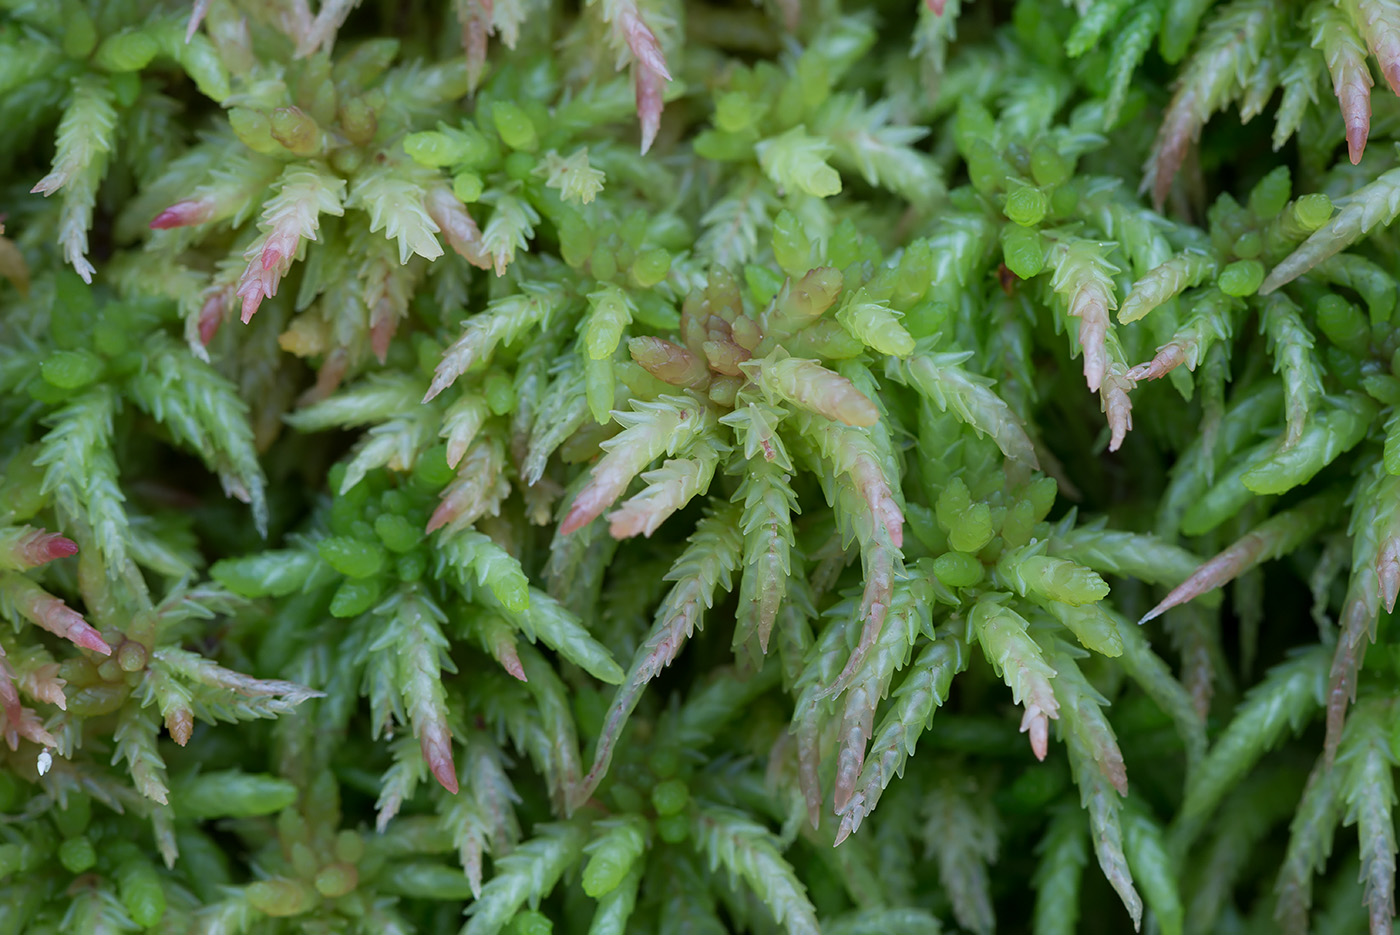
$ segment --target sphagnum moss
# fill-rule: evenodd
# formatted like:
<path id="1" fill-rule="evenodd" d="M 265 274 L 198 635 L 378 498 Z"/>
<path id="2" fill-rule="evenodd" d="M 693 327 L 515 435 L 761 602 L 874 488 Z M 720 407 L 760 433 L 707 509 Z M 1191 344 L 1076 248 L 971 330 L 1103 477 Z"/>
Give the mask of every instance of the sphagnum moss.
<path id="1" fill-rule="evenodd" d="M 763 933 L 1102 932 L 1148 923 L 1167 932 L 1389 931 L 1395 904 L 1396 671 L 1390 616 L 1400 589 L 1400 352 L 1394 329 L 1400 64 L 1400 8 L 1392 0 L 959 4 L 589 2 L 574 9 L 522 0 L 360 5 L 352 0 L 0 1 L 0 211 L 0 615 L 0 933 Z"/>

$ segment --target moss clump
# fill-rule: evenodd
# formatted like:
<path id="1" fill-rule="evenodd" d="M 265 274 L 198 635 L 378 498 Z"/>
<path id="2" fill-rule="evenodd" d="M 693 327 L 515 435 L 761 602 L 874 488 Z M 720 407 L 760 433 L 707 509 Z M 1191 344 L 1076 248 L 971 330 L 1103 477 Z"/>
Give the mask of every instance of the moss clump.
<path id="1" fill-rule="evenodd" d="M 1161 933 L 1389 930 L 1394 913 L 1395 601 L 1400 588 L 1400 347 L 1395 328 L 1396 106 L 1370 69 L 1400 88 L 1400 16 L 1387 3 L 1155 2 L 857 5 L 779 0 L 759 7 L 602 0 L 575 9 L 516 0 L 360 4 L 347 0 L 0 2 L 0 309 L 0 797 L 0 933 L 754 933 L 1111 932 L 1148 920 Z"/>

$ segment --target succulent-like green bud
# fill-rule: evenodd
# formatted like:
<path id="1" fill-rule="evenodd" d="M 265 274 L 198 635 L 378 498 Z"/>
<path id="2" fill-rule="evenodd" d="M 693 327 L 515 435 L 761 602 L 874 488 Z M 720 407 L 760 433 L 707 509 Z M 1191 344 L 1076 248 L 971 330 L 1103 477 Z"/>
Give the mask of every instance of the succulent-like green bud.
<path id="1" fill-rule="evenodd" d="M 1009 225 L 1003 228 L 1001 235 L 1004 261 L 1009 269 L 1022 279 L 1032 279 L 1044 269 L 1045 255 L 1042 239 L 1037 231 L 1017 225 Z"/>
<path id="2" fill-rule="evenodd" d="M 1257 291 L 1264 278 L 1264 266 L 1256 260 L 1246 259 L 1231 263 L 1222 270 L 1217 281 L 1219 287 L 1226 295 L 1240 297 L 1251 295 Z"/>
<path id="3" fill-rule="evenodd" d="M 961 552 L 947 552 L 935 559 L 933 569 L 939 580 L 950 587 L 960 588 L 965 587 L 973 587 L 981 581 L 984 575 L 984 567 L 974 556 Z"/>
<path id="4" fill-rule="evenodd" d="M 1043 191 L 1036 187 L 1022 185 L 1011 189 L 1007 194 L 1004 211 L 1008 219 L 1023 227 L 1032 227 L 1038 225 L 1044 218 L 1049 207 L 1049 198 Z"/>
<path id="5" fill-rule="evenodd" d="M 383 550 L 374 542 L 343 537 L 329 537 L 318 542 L 317 550 L 321 557 L 338 572 L 350 578 L 368 578 L 380 572 L 384 566 L 386 556 Z"/>
<path id="6" fill-rule="evenodd" d="M 973 501 L 966 485 L 960 478 L 954 478 L 939 495 L 936 504 L 936 515 L 940 526 L 948 533 L 949 543 L 955 550 L 965 553 L 975 553 L 990 542 L 995 532 L 992 526 L 990 507 L 985 503 Z"/>
<path id="7" fill-rule="evenodd" d="M 491 111 L 493 125 L 507 146 L 517 150 L 533 151 L 540 145 L 537 129 L 524 109 L 509 101 L 498 101 L 493 104 Z"/>
<path id="8" fill-rule="evenodd" d="M 616 822 L 605 823 L 601 828 L 602 833 L 584 849 L 590 855 L 583 871 L 583 889 L 591 898 L 600 898 L 620 885 L 645 848 L 645 824 L 634 818 Z M 674 814 L 678 808 L 664 814 Z"/>
<path id="9" fill-rule="evenodd" d="M 97 863 L 97 855 L 96 850 L 91 840 L 85 836 L 70 837 L 58 846 L 58 858 L 63 867 L 71 873 L 77 874 L 82 873 L 92 868 Z"/>

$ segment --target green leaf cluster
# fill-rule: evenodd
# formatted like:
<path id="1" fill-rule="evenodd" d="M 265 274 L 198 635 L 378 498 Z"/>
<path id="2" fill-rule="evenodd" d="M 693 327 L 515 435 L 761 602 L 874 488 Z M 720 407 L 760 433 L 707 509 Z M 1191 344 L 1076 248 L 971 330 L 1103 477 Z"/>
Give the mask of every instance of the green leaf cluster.
<path id="1" fill-rule="evenodd" d="M 1400 121 L 1400 58 L 1400 9 L 1392 0 L 962 4 L 780 0 L 750 7 L 658 0 L 404 2 L 0 0 L 0 827 L 0 933 L 404 933 L 976 933 L 1389 931 L 1395 911 L 1396 599 L 1400 592 L 1400 344 L 1395 327 Z"/>

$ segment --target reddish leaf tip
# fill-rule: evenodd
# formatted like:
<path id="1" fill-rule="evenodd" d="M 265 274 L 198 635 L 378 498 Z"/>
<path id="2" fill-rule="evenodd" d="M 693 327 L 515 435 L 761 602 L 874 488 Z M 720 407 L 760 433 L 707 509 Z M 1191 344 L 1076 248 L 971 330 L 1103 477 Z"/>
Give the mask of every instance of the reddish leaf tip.
<path id="1" fill-rule="evenodd" d="M 149 224 L 151 229 L 170 229 L 200 224 L 206 221 L 212 213 L 213 206 L 209 202 L 198 200 L 183 200 L 172 205 L 161 211 Z"/>

